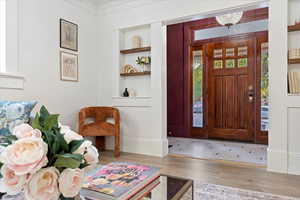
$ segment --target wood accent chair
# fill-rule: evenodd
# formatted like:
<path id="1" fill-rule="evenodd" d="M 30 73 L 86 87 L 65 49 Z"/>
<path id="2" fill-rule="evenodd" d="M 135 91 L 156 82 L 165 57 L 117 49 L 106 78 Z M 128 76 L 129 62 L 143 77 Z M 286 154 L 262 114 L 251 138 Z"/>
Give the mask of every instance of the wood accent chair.
<path id="1" fill-rule="evenodd" d="M 109 107 L 88 107 L 80 110 L 79 115 L 79 134 L 83 136 L 96 136 L 96 147 L 101 150 L 105 150 L 105 136 L 115 136 L 115 146 L 114 153 L 115 157 L 120 157 L 120 117 L 119 110 L 115 108 Z M 114 118 L 114 124 L 106 121 L 110 118 Z M 94 121 L 90 123 L 86 123 L 86 119 L 93 119 Z"/>

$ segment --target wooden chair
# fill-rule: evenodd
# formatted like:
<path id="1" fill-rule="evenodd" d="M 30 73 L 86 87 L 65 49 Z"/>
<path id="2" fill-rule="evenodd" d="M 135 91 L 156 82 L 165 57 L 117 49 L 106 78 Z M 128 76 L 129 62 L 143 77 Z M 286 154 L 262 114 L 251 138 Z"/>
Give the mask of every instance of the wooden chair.
<path id="1" fill-rule="evenodd" d="M 105 150 L 105 136 L 115 136 L 115 146 L 114 153 L 115 157 L 120 157 L 120 117 L 119 110 L 115 108 L 109 107 L 88 107 L 80 110 L 79 115 L 79 134 L 83 136 L 96 136 L 96 147 L 101 150 Z M 114 124 L 106 121 L 110 118 L 114 118 Z M 86 123 L 86 120 L 92 118 L 94 121 L 90 123 Z"/>

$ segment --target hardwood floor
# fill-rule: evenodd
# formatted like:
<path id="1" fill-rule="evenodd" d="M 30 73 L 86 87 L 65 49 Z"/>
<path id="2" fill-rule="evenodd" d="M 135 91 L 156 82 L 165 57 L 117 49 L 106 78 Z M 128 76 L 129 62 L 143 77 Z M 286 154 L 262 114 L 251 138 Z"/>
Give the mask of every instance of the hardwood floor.
<path id="1" fill-rule="evenodd" d="M 251 165 L 241 164 L 232 162 L 216 161 L 203 160 L 169 155 L 163 158 L 150 156 L 126 153 L 122 153 L 120 158 L 114 158 L 113 152 L 102 152 L 100 160 L 101 165 L 116 161 L 129 161 L 143 164 L 156 166 L 161 168 L 161 173 L 166 174 L 189 178 L 195 180 L 199 180 L 203 182 L 251 190 L 295 197 L 300 197 L 300 176 L 296 176 L 269 172 L 264 168 Z"/>

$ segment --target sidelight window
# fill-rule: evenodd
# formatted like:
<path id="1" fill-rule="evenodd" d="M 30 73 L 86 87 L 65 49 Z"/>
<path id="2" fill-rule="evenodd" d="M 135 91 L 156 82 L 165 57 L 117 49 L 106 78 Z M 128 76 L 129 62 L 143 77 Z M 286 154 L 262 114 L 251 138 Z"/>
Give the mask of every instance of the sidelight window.
<path id="1" fill-rule="evenodd" d="M 192 54 L 193 79 L 193 127 L 197 127 L 199 128 L 203 127 L 203 51 L 201 50 L 194 50 Z"/>

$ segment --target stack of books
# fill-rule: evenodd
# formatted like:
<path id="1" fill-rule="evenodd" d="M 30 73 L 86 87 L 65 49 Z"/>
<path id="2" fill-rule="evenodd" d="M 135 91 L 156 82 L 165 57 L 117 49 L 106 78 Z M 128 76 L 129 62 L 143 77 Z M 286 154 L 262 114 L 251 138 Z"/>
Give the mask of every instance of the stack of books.
<path id="1" fill-rule="evenodd" d="M 86 199 L 97 200 L 137 200 L 142 198 L 146 196 L 160 183 L 159 180 L 160 175 L 158 168 L 126 162 L 115 162 L 104 166 L 100 166 L 97 168 L 87 173 L 83 187 L 80 193 L 80 195 Z"/>
<path id="2" fill-rule="evenodd" d="M 300 93 L 300 89 L 299 84 L 300 84 L 299 79 L 298 72 L 289 72 L 288 75 L 288 92 L 291 94 L 298 94 Z"/>

